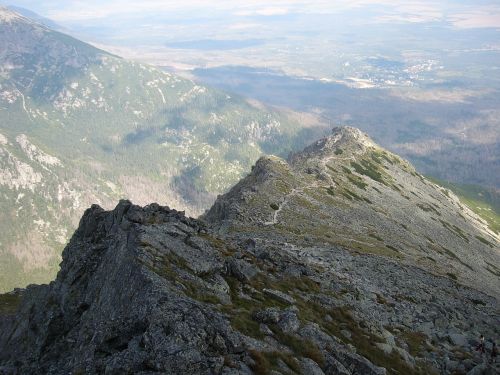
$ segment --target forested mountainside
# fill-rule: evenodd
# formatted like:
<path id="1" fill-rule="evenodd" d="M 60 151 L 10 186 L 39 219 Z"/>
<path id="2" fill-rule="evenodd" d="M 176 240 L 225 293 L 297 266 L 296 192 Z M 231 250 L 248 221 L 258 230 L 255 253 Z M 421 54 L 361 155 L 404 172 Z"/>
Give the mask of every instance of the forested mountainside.
<path id="1" fill-rule="evenodd" d="M 4 8 L 0 8 L 0 212 L 0 290 L 7 290 L 33 282 L 47 282 L 55 276 L 62 248 L 75 228 L 84 209 L 94 202 L 110 208 L 123 196 L 143 205 L 152 201 L 168 203 L 193 215 L 199 214 L 212 203 L 218 193 L 223 192 L 238 180 L 260 155 L 271 152 L 284 155 L 324 131 L 322 126 L 304 128 L 293 113 L 278 112 L 257 104 L 249 104 L 245 99 L 205 87 L 145 65 L 117 57 L 40 24 Z"/>

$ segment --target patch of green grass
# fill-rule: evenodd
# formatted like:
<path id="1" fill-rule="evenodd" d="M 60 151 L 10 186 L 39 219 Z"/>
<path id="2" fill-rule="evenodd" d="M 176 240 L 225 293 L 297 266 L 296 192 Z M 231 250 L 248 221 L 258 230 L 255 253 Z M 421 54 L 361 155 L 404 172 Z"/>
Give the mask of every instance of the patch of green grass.
<path id="1" fill-rule="evenodd" d="M 360 164 L 353 161 L 352 160 L 351 165 L 357 173 L 370 177 L 373 180 L 384 184 L 384 180 L 382 178 L 382 174 L 370 165 L 367 167 L 365 167 Z"/>
<path id="2" fill-rule="evenodd" d="M 364 201 L 364 199 L 355 193 L 345 188 L 344 188 L 341 193 L 342 195 L 350 200 Z"/>
<path id="3" fill-rule="evenodd" d="M 428 337 L 427 335 L 421 332 L 409 331 L 401 333 L 406 343 L 408 344 L 409 352 L 412 356 L 418 356 L 424 349 L 429 347 L 426 344 Z"/>
<path id="4" fill-rule="evenodd" d="M 493 248 L 494 246 L 493 244 L 481 236 L 477 235 L 475 237 L 481 242 L 490 247 Z"/>
<path id="5" fill-rule="evenodd" d="M 455 225 L 453 225 L 441 219 L 439 219 L 439 220 L 444 227 L 450 231 L 463 239 L 468 243 L 469 243 L 469 239 L 468 238 L 461 228 L 460 228 Z"/>
<path id="6" fill-rule="evenodd" d="M 394 296 L 395 299 L 399 301 L 404 300 L 411 302 L 415 304 L 419 303 L 418 302 L 413 296 L 409 295 L 398 294 Z"/>
<path id="7" fill-rule="evenodd" d="M 483 301 L 478 299 L 473 299 L 470 301 L 476 305 L 480 305 L 484 306 L 487 304 Z"/>
<path id="8" fill-rule="evenodd" d="M 423 367 L 419 363 L 414 369 L 410 367 L 398 353 L 394 351 L 388 355 L 375 345 L 384 342 L 382 338 L 375 335 L 369 331 L 368 326 L 361 321 L 356 320 L 348 306 L 329 307 L 318 304 L 312 298 L 321 291 L 320 285 L 307 277 L 275 279 L 265 274 L 261 274 L 251 281 L 250 285 L 258 291 L 264 288 L 271 288 L 290 294 L 295 298 L 298 309 L 298 317 L 304 323 L 308 322 L 317 323 L 321 328 L 325 332 L 355 346 L 359 354 L 367 358 L 376 365 L 384 367 L 388 370 L 388 374 L 398 374 L 421 375 L 429 373 L 429 369 Z M 300 357 L 312 358 L 320 367 L 325 367 L 325 360 L 322 350 L 313 342 L 296 335 L 283 333 L 273 325 L 269 325 L 276 340 L 290 349 L 290 351 L 270 352 L 251 350 L 250 354 L 255 364 L 251 366 L 254 373 L 266 375 L 279 368 L 279 360 L 283 361 L 293 372 L 300 373 L 300 366 L 295 358 Z M 269 306 L 284 307 L 261 293 L 253 293 L 250 301 L 239 296 L 240 282 L 228 276 L 227 281 L 230 286 L 232 304 L 220 308 L 230 316 L 232 327 L 245 334 L 261 339 L 263 335 L 259 332 L 259 324 L 252 319 L 252 313 Z M 351 334 L 351 338 L 346 338 L 341 334 L 341 330 L 348 330 Z M 305 292 L 308 296 L 307 300 L 302 298 Z M 325 320 L 327 314 L 333 319 Z"/>
<path id="9" fill-rule="evenodd" d="M 485 269 L 489 272 L 498 277 L 500 277 L 500 268 L 499 268 L 493 264 L 488 262 L 489 261 L 484 261 L 487 263 L 488 267 Z"/>
<path id="10" fill-rule="evenodd" d="M 387 162 L 392 165 L 394 164 L 393 160 L 390 159 L 388 155 L 385 151 L 380 151 L 376 150 L 371 153 L 371 158 L 376 162 L 380 164 L 382 164 L 381 158 L 382 159 L 383 159 Z"/>
<path id="11" fill-rule="evenodd" d="M 225 256 L 233 256 L 236 250 L 232 248 L 228 247 L 228 246 L 227 242 L 220 239 L 210 234 L 202 233 L 201 232 L 198 236 L 208 241 L 211 245 L 213 247 L 223 254 Z"/>
<path id="12" fill-rule="evenodd" d="M 312 341 L 303 339 L 295 335 L 289 334 L 284 333 L 273 326 L 270 326 L 271 330 L 273 330 L 276 339 L 281 343 L 286 346 L 290 348 L 297 357 L 304 357 L 309 358 L 316 362 L 320 367 L 324 367 L 325 363 L 325 359 L 322 353 L 317 346 Z"/>
<path id="13" fill-rule="evenodd" d="M 362 179 L 356 176 L 350 175 L 348 177 L 349 181 L 360 189 L 365 191 L 368 184 L 364 183 Z"/>
<path id="14" fill-rule="evenodd" d="M 476 185 L 466 185 L 448 182 L 427 176 L 428 179 L 437 184 L 450 190 L 458 196 L 461 202 L 466 204 L 469 208 L 479 216 L 486 222 L 490 229 L 500 235 L 500 193 L 495 190 Z"/>
<path id="15" fill-rule="evenodd" d="M 279 360 L 283 361 L 294 373 L 300 374 L 301 370 L 299 362 L 289 353 L 280 352 L 276 351 L 269 352 L 253 350 L 253 349 L 249 351 L 250 355 L 254 362 L 251 368 L 255 374 L 260 375 L 266 375 L 270 374 L 274 370 L 279 370 Z"/>
<path id="16" fill-rule="evenodd" d="M 396 305 L 393 303 L 389 303 L 387 299 L 383 296 L 377 293 L 376 296 L 377 303 L 393 307 Z"/>
<path id="17" fill-rule="evenodd" d="M 332 196 L 335 196 L 335 194 L 334 190 L 332 186 L 331 186 L 326 189 L 328 194 Z"/>
<path id="18" fill-rule="evenodd" d="M 465 263 L 454 253 L 452 251 L 441 245 L 440 246 L 441 248 L 446 254 L 460 263 L 471 270 L 473 270 L 471 266 Z"/>
<path id="19" fill-rule="evenodd" d="M 341 166 L 342 170 L 347 174 L 352 174 L 351 170 L 348 168 L 344 166 Z"/>
<path id="20" fill-rule="evenodd" d="M 389 185 L 391 186 L 391 188 L 401 193 L 402 193 L 401 189 L 396 185 L 394 184 Z"/>
<path id="21" fill-rule="evenodd" d="M 365 160 L 361 160 L 361 162 L 359 163 L 353 161 L 349 164 L 354 168 L 356 172 L 362 175 L 365 175 L 375 181 L 383 184 L 387 184 L 386 183 L 383 178 L 382 174 L 379 170 L 376 165 L 375 165 L 369 161 Z"/>
<path id="22" fill-rule="evenodd" d="M 265 336 L 260 332 L 259 325 L 253 318 L 254 313 L 268 307 L 277 307 L 282 308 L 287 306 L 284 303 L 269 297 L 260 292 L 252 294 L 249 299 L 240 296 L 239 291 L 242 285 L 238 280 L 232 277 L 225 277 L 226 281 L 230 287 L 231 304 L 227 305 L 221 307 L 222 311 L 228 314 L 233 328 L 248 336 L 261 339 Z M 319 285 L 307 277 L 291 277 L 274 280 L 263 274 L 259 274 L 249 283 L 253 288 L 258 291 L 266 288 L 278 290 L 288 294 L 293 294 L 293 291 L 300 291 L 308 293 L 313 293 L 319 291 Z"/>
<path id="23" fill-rule="evenodd" d="M 145 263 L 142 264 L 147 267 L 162 277 L 173 282 L 175 284 L 181 285 L 185 294 L 190 297 L 200 302 L 214 304 L 219 304 L 220 300 L 217 296 L 205 290 L 201 285 L 202 279 L 199 283 L 186 277 L 186 273 L 192 274 L 192 270 L 188 267 L 187 263 L 184 259 L 173 253 L 170 253 L 165 256 L 160 264 L 153 267 Z"/>
<path id="24" fill-rule="evenodd" d="M 373 233 L 369 233 L 369 236 L 376 239 L 377 240 L 383 242 L 383 239 L 377 235 Z"/>
<path id="25" fill-rule="evenodd" d="M 441 213 L 435 208 L 429 204 L 423 203 L 419 203 L 418 202 L 417 207 L 426 212 L 433 212 L 437 214 L 439 216 L 441 216 Z"/>
<path id="26" fill-rule="evenodd" d="M 215 295 L 205 291 L 197 284 L 193 282 L 184 279 L 181 283 L 185 288 L 185 294 L 190 297 L 200 302 L 214 304 L 220 304 L 220 299 Z"/>
<path id="27" fill-rule="evenodd" d="M 356 347 L 358 354 L 362 355 L 378 366 L 386 368 L 388 374 L 423 375 L 429 373 L 429 369 L 418 366 L 411 368 L 397 352 L 393 351 L 388 355 L 375 345 L 378 343 L 383 343 L 384 339 L 380 338 L 369 331 L 366 325 L 355 320 L 349 308 L 345 307 L 341 307 L 330 309 L 326 311 L 319 306 L 315 309 L 319 312 L 321 319 L 318 323 L 328 333 L 335 336 L 345 342 L 351 344 Z M 340 331 L 346 329 L 351 333 L 351 339 L 345 338 Z M 325 322 L 323 317 L 326 312 L 333 318 L 331 322 Z"/>
<path id="28" fill-rule="evenodd" d="M 394 251 L 398 253 L 400 252 L 398 249 L 391 245 L 386 245 L 387 248 Z"/>

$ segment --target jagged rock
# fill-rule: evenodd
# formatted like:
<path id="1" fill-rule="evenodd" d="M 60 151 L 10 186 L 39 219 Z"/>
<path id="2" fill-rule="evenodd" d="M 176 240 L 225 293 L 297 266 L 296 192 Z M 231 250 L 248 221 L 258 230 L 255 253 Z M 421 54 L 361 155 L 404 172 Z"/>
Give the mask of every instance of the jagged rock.
<path id="1" fill-rule="evenodd" d="M 232 331 L 227 320 L 215 310 L 203 307 L 203 303 L 183 295 L 175 284 L 168 281 L 174 274 L 174 266 L 180 272 L 199 271 L 201 263 L 188 256 L 186 263 L 173 258 L 173 248 L 184 248 L 188 254 L 196 249 L 215 264 L 218 257 L 216 249 L 208 247 L 187 249 L 182 237 L 173 237 L 163 232 L 161 227 L 174 221 L 196 232 L 196 223 L 185 219 L 179 213 L 157 206 L 141 208 L 124 201 L 112 212 L 105 212 L 98 206 L 91 207 L 82 218 L 80 226 L 63 254 L 63 263 L 56 281 L 49 286 L 32 286 L 27 288 L 24 301 L 18 310 L 17 317 L 23 326 L 10 326 L 8 320 L 2 322 L 2 333 L 18 332 L 1 336 L 1 363 L 24 363 L 16 368 L 23 373 L 68 373 L 79 370 L 88 373 L 104 372 L 109 373 L 138 372 L 148 370 L 165 371 L 174 369 L 176 373 L 212 373 L 223 368 L 223 356 L 243 345 L 237 333 Z M 144 223 L 155 217 L 156 238 L 161 247 L 152 249 L 152 241 L 142 241 L 152 237 L 152 228 Z M 153 259 L 152 267 L 144 265 L 143 258 Z M 223 267 L 210 267 L 213 272 Z"/>
<path id="2" fill-rule="evenodd" d="M 263 292 L 267 295 L 279 301 L 289 304 L 293 304 L 295 303 L 295 299 L 287 294 L 277 290 L 269 289 L 263 289 Z"/>
<path id="3" fill-rule="evenodd" d="M 448 336 L 450 341 L 453 345 L 458 346 L 464 347 L 468 345 L 468 341 L 467 337 L 462 334 L 454 333 L 452 333 Z"/>
<path id="4" fill-rule="evenodd" d="M 493 366 L 489 366 L 488 364 L 483 363 L 476 366 L 468 372 L 467 371 L 467 375 L 493 375 L 498 374 L 497 369 L 499 368 L 494 368 Z"/>
<path id="5" fill-rule="evenodd" d="M 349 339 L 351 339 L 352 335 L 350 331 L 344 329 L 343 331 L 342 329 L 340 333 L 346 338 Z"/>
<path id="6" fill-rule="evenodd" d="M 255 240 L 249 238 L 242 242 L 242 246 L 245 250 L 250 251 L 251 251 L 255 250 L 256 246 L 256 244 Z"/>
<path id="7" fill-rule="evenodd" d="M 300 327 L 300 322 L 295 311 L 288 309 L 287 309 L 281 313 L 277 325 L 280 330 L 285 333 L 293 333 L 297 331 Z"/>
<path id="8" fill-rule="evenodd" d="M 230 274 L 235 277 L 242 282 L 248 282 L 257 275 L 258 271 L 253 265 L 245 261 L 246 260 L 231 258 L 228 263 L 228 270 Z"/>
<path id="9" fill-rule="evenodd" d="M 428 269 L 493 296 L 500 294 L 500 288 L 492 274 L 485 269 L 485 265 L 500 263 L 500 236 L 489 228 L 480 218 L 458 200 L 456 196 L 425 179 L 408 162 L 376 145 L 368 136 L 355 128 L 341 127 L 334 129 L 331 135 L 290 156 L 287 161 L 274 157 L 263 157 L 257 162 L 253 171 L 226 194 L 218 197 L 214 205 L 203 217 L 222 233 L 238 233 L 239 228 L 245 228 L 243 236 L 247 239 L 250 232 L 254 238 L 264 242 L 272 229 L 278 229 L 271 234 L 274 240 L 302 247 L 312 247 L 326 244 L 347 247 L 355 251 L 403 259 L 416 266 Z M 241 196 L 255 189 L 259 191 L 254 199 L 241 203 Z M 442 330 L 449 320 L 447 316 L 441 323 Z"/>
<path id="10" fill-rule="evenodd" d="M 388 355 L 389 354 L 392 352 L 393 348 L 394 347 L 386 343 L 376 343 L 376 346 L 380 348 L 384 353 Z"/>
<path id="11" fill-rule="evenodd" d="M 352 372 L 348 370 L 345 366 L 336 359 L 331 356 L 327 356 L 327 364 L 324 372 L 325 372 L 326 375 L 350 375 L 353 373 Z"/>
<path id="12" fill-rule="evenodd" d="M 266 323 L 270 323 L 275 324 L 279 322 L 280 318 L 280 310 L 277 308 L 267 308 L 267 309 L 260 311 L 259 311 L 254 314 L 254 318 L 257 322 Z"/>
<path id="13" fill-rule="evenodd" d="M 259 327 L 260 332 L 264 334 L 265 335 L 272 336 L 274 334 L 272 330 L 265 324 L 260 324 Z"/>

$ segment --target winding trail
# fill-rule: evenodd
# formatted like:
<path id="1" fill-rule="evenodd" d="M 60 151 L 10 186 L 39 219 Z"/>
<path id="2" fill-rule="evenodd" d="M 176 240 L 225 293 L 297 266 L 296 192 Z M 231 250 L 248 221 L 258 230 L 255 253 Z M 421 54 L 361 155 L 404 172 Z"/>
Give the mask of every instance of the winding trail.
<path id="1" fill-rule="evenodd" d="M 300 188 L 294 188 L 286 195 L 278 206 L 278 209 L 274 211 L 271 221 L 264 222 L 264 225 L 267 226 L 274 225 L 278 223 L 278 216 L 281 211 L 285 205 L 287 205 L 291 198 L 291 197 L 303 192 L 307 189 L 313 188 L 326 187 L 326 184 L 321 184 L 317 182 L 313 183 Z M 356 158 L 354 156 L 346 157 L 328 156 L 330 157 L 324 158 L 319 160 L 321 168 L 326 171 L 327 167 L 327 163 L 333 160 L 337 160 L 346 161 L 350 160 L 352 161 L 356 161 Z"/>

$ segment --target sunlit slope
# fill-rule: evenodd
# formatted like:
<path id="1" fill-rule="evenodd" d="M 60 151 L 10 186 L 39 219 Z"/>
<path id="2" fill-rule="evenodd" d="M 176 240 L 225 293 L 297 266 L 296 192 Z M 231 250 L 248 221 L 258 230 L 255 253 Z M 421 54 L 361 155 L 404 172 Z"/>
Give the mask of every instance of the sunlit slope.
<path id="1" fill-rule="evenodd" d="M 498 293 L 500 270 L 500 238 L 487 224 L 454 194 L 419 175 L 408 162 L 378 146 L 359 130 L 347 127 L 334 129 L 333 134 L 312 144 L 286 161 L 277 157 L 265 157 L 260 159 L 246 178 L 240 182 L 227 194 L 219 198 L 206 216 L 207 221 L 216 225 L 222 232 L 239 233 L 243 236 L 268 238 L 272 235 L 290 243 L 313 247 L 322 244 L 340 245 L 353 251 L 381 255 L 420 266 L 490 293 Z"/>

